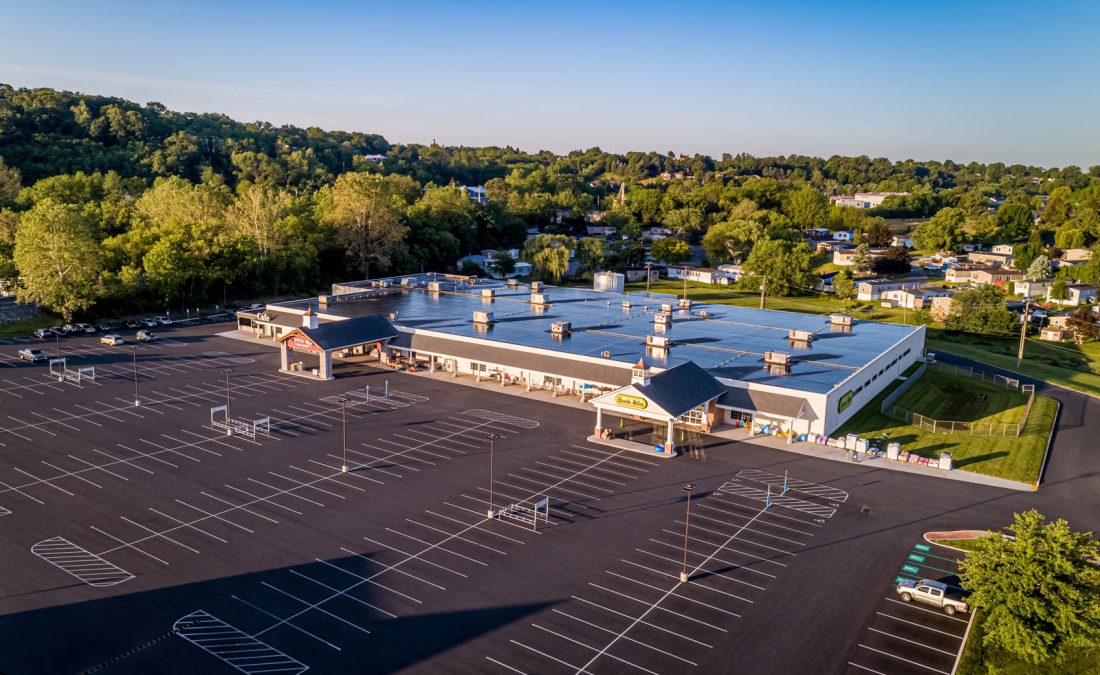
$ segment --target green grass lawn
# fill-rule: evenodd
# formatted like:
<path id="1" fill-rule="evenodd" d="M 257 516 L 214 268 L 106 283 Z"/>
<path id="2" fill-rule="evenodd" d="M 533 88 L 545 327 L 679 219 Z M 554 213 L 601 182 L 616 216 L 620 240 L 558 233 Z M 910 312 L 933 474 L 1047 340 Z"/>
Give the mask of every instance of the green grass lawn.
<path id="1" fill-rule="evenodd" d="M 879 413 L 881 402 L 901 381 L 897 381 L 889 386 L 832 435 L 839 436 L 849 433 L 855 433 L 870 439 L 878 439 L 877 445 L 882 448 L 890 441 L 899 441 L 902 450 L 928 457 L 938 457 L 942 451 L 952 452 L 955 468 L 1033 484 L 1037 482 L 1052 424 L 1057 411 L 1057 403 L 1052 399 L 1037 397 L 1021 436 L 998 437 L 932 433 Z M 922 389 L 932 387 L 922 382 L 914 386 L 902 399 L 910 395 L 925 397 Z M 925 378 L 934 373 L 925 373 Z"/>
<path id="2" fill-rule="evenodd" d="M 48 314 L 42 314 L 35 318 L 0 324 L 0 337 L 18 337 L 31 335 L 36 328 L 47 328 L 62 323 L 60 317 Z"/>
<path id="3" fill-rule="evenodd" d="M 898 407 L 939 420 L 1015 424 L 1022 419 L 1028 396 L 1020 392 L 969 376 L 955 375 L 930 370 L 923 375 L 919 385 L 907 392 L 894 404 Z"/>

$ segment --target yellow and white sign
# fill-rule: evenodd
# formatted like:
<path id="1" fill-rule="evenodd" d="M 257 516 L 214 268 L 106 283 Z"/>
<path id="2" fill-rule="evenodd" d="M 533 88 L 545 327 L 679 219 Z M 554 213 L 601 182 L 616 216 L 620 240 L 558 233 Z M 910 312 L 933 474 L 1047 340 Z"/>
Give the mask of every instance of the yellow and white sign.
<path id="1" fill-rule="evenodd" d="M 616 394 L 614 400 L 616 404 L 624 407 L 642 410 L 648 408 L 648 402 L 645 398 L 624 394 Z"/>

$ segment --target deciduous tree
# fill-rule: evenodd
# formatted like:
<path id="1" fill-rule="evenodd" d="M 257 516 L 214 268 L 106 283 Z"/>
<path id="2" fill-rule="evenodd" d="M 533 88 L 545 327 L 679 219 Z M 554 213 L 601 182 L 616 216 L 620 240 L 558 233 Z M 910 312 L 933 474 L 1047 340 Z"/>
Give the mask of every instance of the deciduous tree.
<path id="1" fill-rule="evenodd" d="M 14 260 L 19 269 L 22 283 L 17 292 L 20 301 L 37 303 L 50 310 L 58 312 L 67 320 L 71 320 L 75 313 L 91 307 L 97 298 L 98 277 L 101 267 L 100 253 L 94 225 L 78 206 L 59 203 L 46 198 L 21 216 L 15 237 Z"/>
<path id="2" fill-rule="evenodd" d="M 650 253 L 651 257 L 666 264 L 674 264 L 683 262 L 689 260 L 692 254 L 691 248 L 687 243 L 673 237 L 665 237 L 654 242 L 650 248 Z"/>

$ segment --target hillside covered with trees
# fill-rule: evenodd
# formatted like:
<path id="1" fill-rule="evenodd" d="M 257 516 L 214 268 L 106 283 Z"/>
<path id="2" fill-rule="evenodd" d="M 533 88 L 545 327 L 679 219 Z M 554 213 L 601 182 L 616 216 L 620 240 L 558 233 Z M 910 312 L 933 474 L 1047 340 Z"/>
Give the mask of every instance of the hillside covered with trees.
<path id="1" fill-rule="evenodd" d="M 1019 242 L 1023 253 L 1092 246 L 1100 236 L 1100 166 L 1087 169 L 849 157 L 686 156 L 653 152 L 608 153 L 596 148 L 560 155 L 507 148 L 392 144 L 379 135 L 235 121 L 221 114 L 177 113 L 160 104 L 45 89 L 19 89 L 0 84 L 0 274 L 22 297 L 68 316 L 126 308 L 179 308 L 228 299 L 315 289 L 334 279 L 452 268 L 459 257 L 488 248 L 520 248 L 545 277 L 560 277 L 562 247 L 571 248 L 588 269 L 636 264 L 644 257 L 642 229 L 665 226 L 682 242 L 701 243 L 712 264 L 744 258 L 747 283 L 763 275 L 777 292 L 799 293 L 809 282 L 804 272 L 810 254 L 802 233 L 809 227 L 856 230 L 872 246 L 888 238 L 884 217 L 932 217 L 913 234 L 922 248 L 947 248 L 967 240 Z M 830 207 L 829 196 L 869 191 L 909 192 L 870 210 Z M 596 211 L 626 239 L 585 239 L 585 217 Z M 680 256 L 684 249 L 670 241 L 652 255 Z M 532 225 L 548 235 L 523 244 Z M 484 200 L 460 187 L 485 185 Z"/>

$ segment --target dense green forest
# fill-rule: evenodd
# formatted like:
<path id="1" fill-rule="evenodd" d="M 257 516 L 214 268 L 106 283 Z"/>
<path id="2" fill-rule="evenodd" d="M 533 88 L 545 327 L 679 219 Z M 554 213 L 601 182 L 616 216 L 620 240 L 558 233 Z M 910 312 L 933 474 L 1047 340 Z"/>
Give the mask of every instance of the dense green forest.
<path id="1" fill-rule="evenodd" d="M 767 275 L 772 292 L 798 292 L 807 285 L 808 250 L 801 234 L 809 227 L 856 229 L 866 244 L 886 243 L 885 217 L 932 217 L 915 235 L 923 248 L 949 247 L 970 239 L 1017 242 L 1035 257 L 1053 247 L 1088 247 L 1100 237 L 1100 165 L 1088 169 L 850 157 L 760 157 L 726 154 L 719 158 L 651 152 L 608 153 L 596 148 L 561 155 L 510 148 L 390 144 L 381 135 L 238 122 L 220 114 L 176 113 L 161 105 L 41 88 L 24 90 L 0 84 L 0 276 L 24 298 L 68 316 L 150 308 L 180 308 L 229 299 L 316 289 L 335 279 L 412 271 L 450 269 L 461 256 L 492 247 L 521 248 L 542 276 L 559 279 L 571 249 L 588 270 L 638 263 L 644 255 L 644 227 L 667 226 L 679 241 L 702 244 L 712 264 L 743 257 L 748 281 Z M 867 211 L 829 206 L 828 196 L 873 190 L 910 193 Z M 608 241 L 583 237 L 586 215 L 597 211 L 626 238 Z M 673 263 L 685 250 L 671 241 L 652 251 L 653 257 Z M 485 185 L 486 200 L 473 199 L 462 186 Z M 548 234 L 525 242 L 531 225 Z"/>

